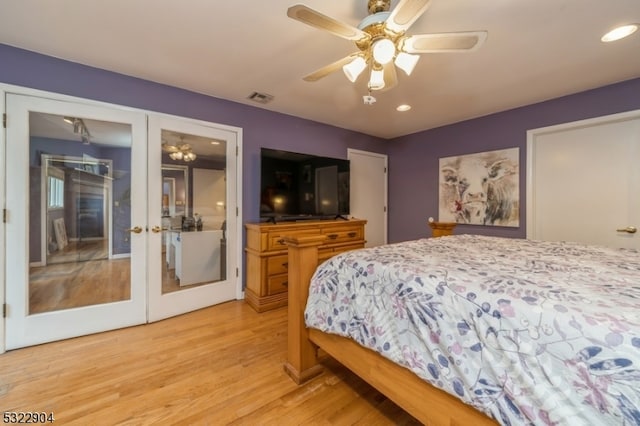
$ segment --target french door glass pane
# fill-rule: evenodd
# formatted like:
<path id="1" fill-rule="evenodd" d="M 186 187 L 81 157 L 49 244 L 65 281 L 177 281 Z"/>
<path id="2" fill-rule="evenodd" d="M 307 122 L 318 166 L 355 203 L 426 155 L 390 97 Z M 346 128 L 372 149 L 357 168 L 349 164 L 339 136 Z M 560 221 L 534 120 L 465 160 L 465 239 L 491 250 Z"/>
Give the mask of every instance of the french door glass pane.
<path id="1" fill-rule="evenodd" d="M 196 135 L 171 131 L 162 129 L 161 133 L 162 145 L 162 181 L 157 184 L 162 186 L 162 202 L 157 211 L 162 217 L 162 294 L 169 293 L 226 279 L 226 156 L 226 141 L 208 138 Z"/>
<path id="2" fill-rule="evenodd" d="M 130 241 L 131 213 L 131 125 L 90 119 L 35 112 L 29 112 L 30 167 L 29 222 L 29 300 L 28 311 L 30 315 L 40 313 L 127 300 L 131 297 Z"/>

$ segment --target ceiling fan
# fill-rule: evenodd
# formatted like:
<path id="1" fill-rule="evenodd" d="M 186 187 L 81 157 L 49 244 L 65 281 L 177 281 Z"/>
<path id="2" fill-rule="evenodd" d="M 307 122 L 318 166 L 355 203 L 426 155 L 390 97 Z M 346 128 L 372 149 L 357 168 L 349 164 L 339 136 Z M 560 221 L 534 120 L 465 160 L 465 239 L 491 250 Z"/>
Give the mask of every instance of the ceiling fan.
<path id="1" fill-rule="evenodd" d="M 163 151 L 167 152 L 169 156 L 172 160 L 182 160 L 186 162 L 194 161 L 198 157 L 193 151 L 191 145 L 183 142 L 183 137 L 180 137 L 180 143 L 174 145 L 167 142 L 163 140 L 162 147 Z"/>
<path id="2" fill-rule="evenodd" d="M 391 0 L 368 0 L 368 14 L 356 28 L 322 14 L 300 3 L 289 8 L 286 14 L 291 18 L 346 39 L 354 41 L 359 50 L 304 77 L 304 81 L 316 81 L 341 68 L 351 82 L 355 82 L 363 71 L 368 68 L 370 72 L 368 86 L 369 90 L 388 90 L 397 84 L 396 66 L 410 76 L 420 57 L 416 54 L 446 52 L 468 52 L 476 50 L 483 43 L 487 36 L 487 31 L 475 31 L 405 35 L 406 31 L 427 9 L 432 0 L 400 0 L 393 10 L 389 12 Z"/>

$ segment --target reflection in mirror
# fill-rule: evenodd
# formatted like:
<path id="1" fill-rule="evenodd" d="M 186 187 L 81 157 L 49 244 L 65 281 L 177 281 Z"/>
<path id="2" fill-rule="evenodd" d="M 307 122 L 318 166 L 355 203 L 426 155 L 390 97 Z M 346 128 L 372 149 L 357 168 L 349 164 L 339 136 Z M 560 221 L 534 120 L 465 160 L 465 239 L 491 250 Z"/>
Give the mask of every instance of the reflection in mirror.
<path id="1" fill-rule="evenodd" d="M 163 274 L 162 293 L 168 293 L 209 283 L 226 280 L 226 141 L 211 140 L 205 137 L 166 130 L 162 130 L 162 204 L 158 210 L 162 217 L 163 236 L 162 241 L 162 262 Z"/>
<path id="2" fill-rule="evenodd" d="M 29 315 L 38 313 L 125 300 L 130 298 L 130 257 L 129 235 L 124 231 L 130 227 L 131 125 L 85 118 L 30 112 L 29 119 L 30 168 L 29 221 Z"/>

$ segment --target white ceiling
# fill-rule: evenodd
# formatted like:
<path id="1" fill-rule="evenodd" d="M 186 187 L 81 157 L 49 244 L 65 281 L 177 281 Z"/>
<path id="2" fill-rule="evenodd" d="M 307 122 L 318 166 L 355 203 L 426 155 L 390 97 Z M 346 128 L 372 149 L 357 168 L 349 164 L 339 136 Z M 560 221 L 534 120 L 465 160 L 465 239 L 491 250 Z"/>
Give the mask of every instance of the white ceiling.
<path id="1" fill-rule="evenodd" d="M 406 34 L 480 30 L 488 30 L 488 38 L 480 49 L 472 53 L 424 54 L 410 78 L 398 72 L 398 87 L 383 93 L 374 93 L 378 102 L 371 106 L 363 105 L 362 96 L 366 94 L 364 78 L 352 85 L 340 71 L 314 83 L 304 82 L 301 77 L 358 50 L 352 42 L 305 25 L 286 16 L 287 8 L 299 0 L 109 0 L 0 0 L 0 42 L 76 62 L 278 112 L 301 117 L 384 138 L 392 138 L 633 78 L 640 77 L 640 32 L 619 42 L 604 44 L 598 39 L 616 25 L 640 21 L 640 0 L 433 0 L 428 10 Z M 355 27 L 367 14 L 366 0 L 305 0 L 305 5 Z M 274 101 L 264 105 L 246 99 L 254 91 L 274 95 Z M 394 109 L 403 102 L 412 105 L 410 112 L 400 113 Z"/>

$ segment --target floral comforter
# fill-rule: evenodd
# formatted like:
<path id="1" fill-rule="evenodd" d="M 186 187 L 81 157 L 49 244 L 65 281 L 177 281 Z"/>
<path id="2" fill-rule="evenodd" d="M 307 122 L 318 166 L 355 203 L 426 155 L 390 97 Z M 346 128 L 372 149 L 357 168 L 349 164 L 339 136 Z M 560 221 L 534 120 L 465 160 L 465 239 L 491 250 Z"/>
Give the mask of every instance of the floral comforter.
<path id="1" fill-rule="evenodd" d="M 616 425 L 640 425 L 640 253 L 633 250 L 619 250 L 568 243 L 510 239 L 465 235 L 425 239 L 343 253 L 323 263 L 313 276 L 305 317 L 308 326 L 354 339 L 361 344 L 406 367 L 431 384 L 452 394 L 503 424 Z"/>

